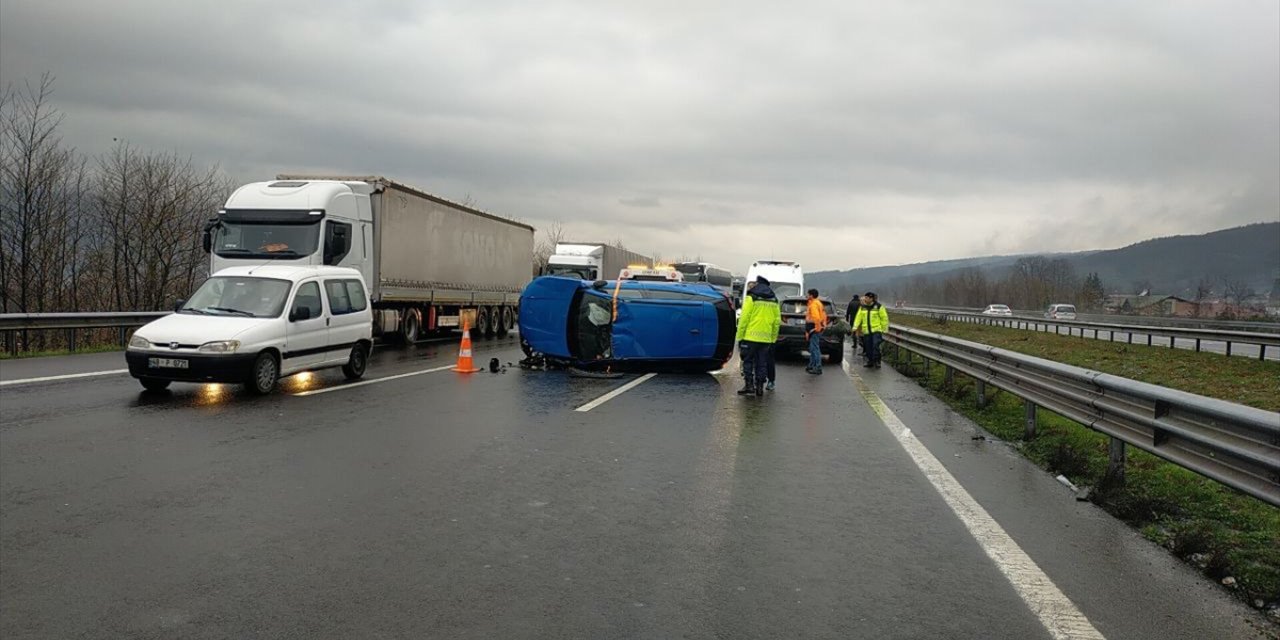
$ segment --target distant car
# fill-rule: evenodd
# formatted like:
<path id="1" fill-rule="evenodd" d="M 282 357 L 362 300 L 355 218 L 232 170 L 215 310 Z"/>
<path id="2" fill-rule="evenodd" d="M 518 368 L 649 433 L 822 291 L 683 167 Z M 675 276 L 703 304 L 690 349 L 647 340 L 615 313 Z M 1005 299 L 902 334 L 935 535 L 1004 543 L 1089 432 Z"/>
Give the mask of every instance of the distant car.
<path id="1" fill-rule="evenodd" d="M 173 381 L 243 383 L 252 393 L 265 394 L 274 390 L 281 376 L 338 366 L 349 379 L 363 377 L 372 345 L 372 315 L 361 273 L 351 268 L 269 265 L 226 268 L 206 280 L 187 301 L 179 302 L 174 313 L 141 327 L 133 334 L 125 354 L 130 374 L 149 391 L 164 391 Z"/>
<path id="2" fill-rule="evenodd" d="M 1007 305 L 999 304 L 993 304 L 987 306 L 982 312 L 983 315 L 996 316 L 1012 316 L 1012 311 Z"/>
<path id="3" fill-rule="evenodd" d="M 734 309 L 731 298 L 707 284 L 649 280 L 585 281 L 575 278 L 548 276 L 534 279 L 521 294 L 519 326 L 522 346 L 527 355 L 545 357 L 549 363 L 589 370 L 663 370 L 708 371 L 722 368 L 732 355 L 735 335 Z"/>
<path id="4" fill-rule="evenodd" d="M 782 321 L 777 342 L 777 350 L 782 355 L 797 355 L 802 351 L 808 351 L 808 342 L 805 335 L 808 299 L 804 297 L 789 297 L 783 299 L 781 303 Z M 820 341 L 820 348 L 823 355 L 829 355 L 831 364 L 840 363 L 843 359 L 844 337 L 833 331 L 823 332 Z M 820 298 L 831 321 L 835 322 L 838 318 L 834 305 L 829 299 Z"/>
<path id="5" fill-rule="evenodd" d="M 1077 318 L 1075 306 L 1070 304 L 1051 304 L 1044 314 L 1045 319 L 1068 320 L 1074 320 Z"/>

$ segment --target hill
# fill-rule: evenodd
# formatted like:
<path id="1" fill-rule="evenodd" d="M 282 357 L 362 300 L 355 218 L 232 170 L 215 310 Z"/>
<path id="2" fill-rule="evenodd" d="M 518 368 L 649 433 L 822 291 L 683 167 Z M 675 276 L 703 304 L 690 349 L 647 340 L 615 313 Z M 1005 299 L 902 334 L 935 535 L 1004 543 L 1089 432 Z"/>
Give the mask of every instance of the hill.
<path id="1" fill-rule="evenodd" d="M 1153 292 L 1187 295 L 1193 294 L 1201 279 L 1208 279 L 1215 291 L 1220 293 L 1226 281 L 1244 282 L 1255 291 L 1267 293 L 1280 270 L 1280 221 L 1254 224 L 1197 235 L 1172 236 L 1147 240 L 1117 249 L 1085 251 L 1061 254 L 1031 254 L 944 260 L 903 265 L 869 267 L 806 274 L 806 284 L 824 291 L 897 290 L 908 280 L 922 276 L 932 281 L 941 281 L 964 270 L 978 268 L 992 278 L 1002 278 L 1017 260 L 1028 255 L 1042 255 L 1068 260 L 1078 277 L 1096 271 L 1109 292 L 1138 293 L 1133 290 L 1139 283 L 1149 284 Z"/>

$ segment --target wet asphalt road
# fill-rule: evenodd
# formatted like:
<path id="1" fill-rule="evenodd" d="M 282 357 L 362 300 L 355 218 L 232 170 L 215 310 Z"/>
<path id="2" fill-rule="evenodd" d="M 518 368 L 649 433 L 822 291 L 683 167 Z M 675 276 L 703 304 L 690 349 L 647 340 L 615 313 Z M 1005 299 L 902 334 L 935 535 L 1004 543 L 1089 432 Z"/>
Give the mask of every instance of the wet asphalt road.
<path id="1" fill-rule="evenodd" d="M 573 378 L 561 372 L 430 373 L 299 398 L 293 392 L 342 387 L 337 372 L 286 380 L 280 394 L 258 399 L 227 387 L 178 385 L 168 394 L 146 395 L 126 374 L 0 387 L 0 636 L 7 638 L 427 638 L 1047 638 L 1046 630 L 851 384 L 859 374 L 1107 638 L 1255 638 L 1257 617 L 1098 509 L 1076 502 L 1064 488 L 999 443 L 971 440 L 975 427 L 890 370 L 806 376 L 799 362 L 780 366 L 779 391 L 762 400 L 735 397 L 737 374 L 655 377 L 587 413 L 573 410 L 628 381 Z M 443 344 L 377 351 L 368 378 L 421 371 L 451 363 L 456 347 Z M 119 368 L 119 353 L 0 364 L 0 381 Z M 477 343 L 477 359 L 514 362 L 520 355 L 510 339 Z"/>

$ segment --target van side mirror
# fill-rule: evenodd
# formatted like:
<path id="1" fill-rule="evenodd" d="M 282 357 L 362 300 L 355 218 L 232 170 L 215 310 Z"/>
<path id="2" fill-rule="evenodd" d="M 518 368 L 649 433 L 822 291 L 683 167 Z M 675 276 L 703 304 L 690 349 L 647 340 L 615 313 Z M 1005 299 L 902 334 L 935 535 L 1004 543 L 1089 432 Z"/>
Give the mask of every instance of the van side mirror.
<path id="1" fill-rule="evenodd" d="M 300 321 L 309 320 L 311 317 L 311 312 L 309 307 L 300 307 L 293 310 L 289 316 L 290 321 Z"/>
<path id="2" fill-rule="evenodd" d="M 174 311 L 175 313 L 181 310 L 186 303 L 186 299 L 180 299 L 175 302 Z"/>
<path id="3" fill-rule="evenodd" d="M 210 229 L 204 229 L 202 236 L 202 246 L 205 253 L 210 253 L 212 248 L 212 234 Z"/>

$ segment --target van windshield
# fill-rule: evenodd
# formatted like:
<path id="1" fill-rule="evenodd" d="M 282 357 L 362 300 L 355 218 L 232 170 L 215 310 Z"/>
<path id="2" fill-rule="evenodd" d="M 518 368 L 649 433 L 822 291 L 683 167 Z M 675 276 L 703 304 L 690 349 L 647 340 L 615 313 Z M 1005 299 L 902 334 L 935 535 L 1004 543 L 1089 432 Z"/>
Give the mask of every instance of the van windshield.
<path id="1" fill-rule="evenodd" d="M 546 270 L 546 275 L 558 276 L 575 277 L 585 280 L 595 280 L 597 275 L 594 267 L 577 265 L 549 265 Z"/>
<path id="2" fill-rule="evenodd" d="M 177 312 L 198 315 L 220 315 L 265 318 L 277 317 L 281 314 L 291 287 L 291 282 L 286 280 L 241 276 L 219 276 L 208 279 Z"/>
<path id="3" fill-rule="evenodd" d="M 801 284 L 784 282 L 774 282 L 770 284 L 776 296 L 780 299 L 791 297 L 799 297 L 803 296 L 802 288 Z"/>

